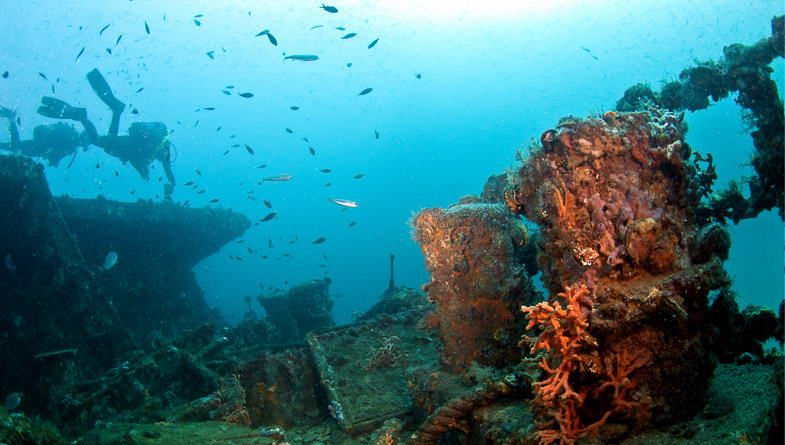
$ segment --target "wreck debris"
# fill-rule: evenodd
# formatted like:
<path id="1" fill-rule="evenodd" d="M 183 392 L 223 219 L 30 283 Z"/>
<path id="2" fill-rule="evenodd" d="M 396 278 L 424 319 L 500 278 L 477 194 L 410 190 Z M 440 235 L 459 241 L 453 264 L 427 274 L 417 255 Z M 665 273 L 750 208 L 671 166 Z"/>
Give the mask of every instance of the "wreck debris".
<path id="1" fill-rule="evenodd" d="M 444 347 L 442 358 L 453 371 L 462 372 L 474 361 L 484 365 L 503 366 L 517 363 L 521 354 L 516 340 L 521 334 L 522 317 L 518 309 L 521 305 L 534 301 L 537 295 L 527 277 L 520 257 L 527 240 L 527 231 L 520 221 L 500 204 L 458 204 L 447 209 L 425 209 L 414 218 L 415 236 L 422 249 L 430 275 L 430 281 L 424 288 L 430 300 L 436 304 L 435 319 Z"/>
<path id="2" fill-rule="evenodd" d="M 468 429 L 466 422 L 471 414 L 479 408 L 493 403 L 504 397 L 514 395 L 518 397 L 527 397 L 531 395 L 531 388 L 530 383 L 526 377 L 518 373 L 510 373 L 498 381 L 489 382 L 461 396 L 452 399 L 437 408 L 418 428 L 406 445 L 436 445 L 444 433 L 452 429 Z"/>
<path id="3" fill-rule="evenodd" d="M 13 258 L 14 269 L 0 268 L 0 339 L 5 366 L 0 367 L 0 382 L 13 382 L 13 390 L 26 394 L 25 409 L 44 414 L 57 413 L 50 405 L 57 387 L 72 379 L 93 379 L 134 347 L 133 341 L 99 284 L 51 195 L 42 165 L 22 157 L 0 156 L 0 208 L 5 209 L 0 218 L 0 251 Z M 42 352 L 63 350 L 75 349 L 76 353 L 58 355 L 59 361 L 43 360 Z"/>
<path id="4" fill-rule="evenodd" d="M 408 387 L 410 369 L 429 366 L 438 361 L 437 344 L 427 333 L 415 328 L 425 312 L 421 309 L 390 315 L 379 315 L 368 321 L 335 328 L 324 332 L 310 334 L 307 340 L 319 378 L 320 385 L 327 398 L 326 409 L 343 431 L 353 435 L 369 432 L 386 420 L 408 415 L 414 410 L 412 396 Z"/>
<path id="5" fill-rule="evenodd" d="M 683 130 L 680 115 L 654 109 L 644 113 L 606 113 L 602 119 L 563 119 L 549 149 L 536 149 L 520 168 L 513 210 L 520 209 L 541 228 L 542 242 L 539 260 L 544 282 L 553 294 L 549 301 L 525 308 L 530 328 L 539 327 L 539 335 L 530 341 L 532 354 L 543 351 L 541 362 L 544 377 L 534 385 L 536 411 L 540 420 L 536 438 L 543 444 L 574 443 L 580 438 L 597 435 L 608 421 L 624 421 L 636 430 L 659 424 L 669 424 L 693 416 L 703 405 L 713 367 L 709 347 L 710 332 L 706 324 L 708 292 L 729 284 L 720 262 L 728 253 L 722 226 L 699 238 L 687 191 L 690 179 L 684 167 L 691 153 L 681 139 Z M 692 245 L 703 246 L 692 256 Z"/>
<path id="6" fill-rule="evenodd" d="M 329 294 L 330 278 L 312 280 L 293 287 L 286 293 L 280 293 L 269 296 L 260 295 L 257 299 L 264 308 L 266 313 L 266 320 L 277 329 L 277 342 L 283 344 L 302 342 L 306 334 L 317 329 L 331 327 L 335 325 L 331 312 L 333 302 Z"/>

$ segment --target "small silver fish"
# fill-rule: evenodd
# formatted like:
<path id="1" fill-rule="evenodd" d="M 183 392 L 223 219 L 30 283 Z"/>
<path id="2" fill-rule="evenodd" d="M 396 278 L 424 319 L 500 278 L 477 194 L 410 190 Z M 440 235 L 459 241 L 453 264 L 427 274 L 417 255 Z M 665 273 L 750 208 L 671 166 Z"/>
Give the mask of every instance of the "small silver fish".
<path id="1" fill-rule="evenodd" d="M 262 179 L 262 182 L 284 182 L 289 181 L 295 176 L 287 174 L 282 174 L 284 175 L 280 175 L 268 177 Z"/>
<path id="2" fill-rule="evenodd" d="M 354 201 L 343 199 L 333 198 L 329 198 L 329 202 L 330 201 L 340 206 L 344 207 L 353 208 L 357 208 L 359 205 L 359 203 Z"/>
<path id="3" fill-rule="evenodd" d="M 114 251 L 111 251 L 106 255 L 102 268 L 105 272 L 113 268 L 117 263 L 119 259 L 119 255 Z"/>
<path id="4" fill-rule="evenodd" d="M 5 400 L 4 405 L 6 411 L 11 412 L 18 408 L 21 403 L 21 394 L 15 392 L 8 395 Z"/>

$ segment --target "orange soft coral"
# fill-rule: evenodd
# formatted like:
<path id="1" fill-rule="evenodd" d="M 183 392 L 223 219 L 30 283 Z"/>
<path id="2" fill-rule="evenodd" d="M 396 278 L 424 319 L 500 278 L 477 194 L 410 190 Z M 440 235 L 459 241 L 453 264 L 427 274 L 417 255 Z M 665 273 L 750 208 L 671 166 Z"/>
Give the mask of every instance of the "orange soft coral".
<path id="1" fill-rule="evenodd" d="M 589 348 L 595 345 L 595 341 L 588 332 L 588 318 L 591 308 L 590 290 L 582 284 L 577 286 L 569 287 L 557 296 L 565 301 L 565 306 L 555 299 L 551 302 L 543 302 L 531 307 L 522 307 L 529 320 L 527 330 L 539 324 L 543 329 L 531 350 L 532 354 L 542 350 L 546 350 L 556 367 L 552 367 L 544 357 L 540 365 L 547 377 L 534 385 L 535 397 L 534 403 L 552 416 L 559 423 L 559 430 L 551 429 L 541 429 L 536 435 L 541 444 L 549 444 L 559 440 L 565 444 L 573 443 L 579 436 L 581 432 L 580 420 L 575 409 L 583 403 L 584 396 L 573 390 L 569 381 L 572 372 L 580 366 L 583 360 L 582 355 Z"/>
<path id="2" fill-rule="evenodd" d="M 597 344 L 589 332 L 589 318 L 592 302 L 590 290 L 582 284 L 567 289 L 549 302 L 543 302 L 531 307 L 522 307 L 529 320 L 527 330 L 539 325 L 542 329 L 530 352 L 546 351 L 546 357 L 539 363 L 545 374 L 543 380 L 534 384 L 535 397 L 534 404 L 541 412 L 547 414 L 553 420 L 541 424 L 535 436 L 540 445 L 547 445 L 557 442 L 563 445 L 571 445 L 581 438 L 596 433 L 612 414 L 628 414 L 642 405 L 631 400 L 629 394 L 637 384 L 629 375 L 648 362 L 652 355 L 648 351 L 625 349 L 618 351 L 609 351 L 601 361 L 597 359 Z M 588 423 L 583 421 L 579 412 L 587 397 L 597 400 L 604 400 L 607 408 L 601 415 L 587 416 L 596 419 Z M 590 367 L 594 376 L 603 379 L 595 385 L 588 384 L 576 390 L 572 386 L 570 378 Z M 565 300 L 566 305 L 562 305 L 557 299 Z"/>

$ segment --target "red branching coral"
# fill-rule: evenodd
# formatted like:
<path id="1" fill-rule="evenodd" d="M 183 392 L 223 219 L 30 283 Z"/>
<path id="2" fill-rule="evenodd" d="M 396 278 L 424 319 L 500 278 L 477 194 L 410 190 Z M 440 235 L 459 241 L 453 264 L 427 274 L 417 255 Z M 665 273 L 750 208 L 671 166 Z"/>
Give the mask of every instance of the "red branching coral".
<path id="1" fill-rule="evenodd" d="M 629 375 L 648 362 L 651 355 L 646 351 L 634 351 L 626 349 L 611 352 L 598 361 L 597 343 L 588 331 L 592 304 L 591 292 L 585 284 L 569 287 L 549 302 L 543 302 L 531 307 L 522 307 L 529 320 L 527 330 L 539 325 L 542 329 L 530 352 L 547 351 L 547 358 L 543 358 L 540 365 L 546 376 L 534 385 L 535 397 L 533 406 L 552 417 L 551 421 L 541 423 L 535 437 L 541 445 L 547 445 L 556 442 L 565 445 L 572 445 L 579 439 L 596 433 L 612 414 L 629 414 L 640 407 L 640 403 L 630 400 L 629 393 L 637 384 Z M 576 377 L 589 372 L 602 383 L 575 388 Z M 588 396 L 605 408 L 604 414 L 599 415 L 582 410 Z M 564 307 L 557 299 L 565 300 Z M 585 422 L 585 418 L 597 420 Z"/>

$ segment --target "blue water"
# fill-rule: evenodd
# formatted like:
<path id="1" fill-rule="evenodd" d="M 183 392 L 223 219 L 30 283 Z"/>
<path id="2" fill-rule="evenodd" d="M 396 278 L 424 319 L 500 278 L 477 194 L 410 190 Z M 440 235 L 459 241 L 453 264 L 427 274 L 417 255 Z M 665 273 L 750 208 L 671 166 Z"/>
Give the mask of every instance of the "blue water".
<path id="1" fill-rule="evenodd" d="M 486 178 L 515 165 L 514 153 L 566 114 L 581 116 L 610 109 L 628 86 L 645 81 L 656 87 L 696 61 L 719 57 L 724 44 L 753 42 L 770 35 L 770 17 L 784 12 L 781 1 L 445 1 L 400 0 L 381 2 L 336 0 L 339 14 L 328 14 L 314 1 L 114 1 L 110 2 L 37 0 L 18 4 L 0 17 L 3 50 L 0 71 L 9 70 L 9 79 L 0 79 L 0 104 L 17 109 L 22 121 L 22 138 L 31 138 L 34 125 L 52 122 L 34 113 L 42 95 L 50 95 L 54 79 L 57 97 L 86 108 L 101 132 L 108 127 L 110 112 L 92 93 L 84 75 L 97 66 L 103 73 L 119 98 L 140 111 L 139 115 L 124 114 L 121 133 L 134 121 L 162 121 L 175 131 L 170 140 L 177 146 L 175 201 L 203 207 L 211 199 L 256 221 L 267 213 L 260 200 L 269 198 L 280 217 L 247 231 L 244 244 L 231 243 L 194 270 L 211 306 L 219 307 L 230 321 L 237 321 L 245 310 L 244 295 L 258 295 L 261 285 L 282 287 L 327 274 L 333 279 L 336 318 L 340 323 L 373 304 L 387 285 L 388 254 L 395 252 L 398 284 L 418 287 L 428 280 L 422 257 L 410 234 L 409 218 L 421 208 L 448 205 L 464 194 L 479 193 Z M 783 228 L 777 214 L 769 213 L 733 228 L 733 247 L 728 265 L 743 304 L 776 305 L 783 298 Z M 161 199 L 160 167 L 145 184 L 133 169 L 93 148 L 78 156 L 73 166 L 46 169 L 53 193 L 84 197 L 102 194 L 113 200 Z M 730 98 L 708 110 L 688 114 L 690 145 L 715 155 L 721 182 L 747 174 L 752 144 L 741 123 L 739 109 Z M 261 177 L 284 173 L 296 175 L 292 182 L 254 185 Z M 271 259 L 248 258 L 241 263 L 227 259 L 229 255 L 247 256 L 246 245 L 259 249 Z M 283 54 L 318 54 L 321 60 L 310 63 L 283 61 Z M 361 207 L 345 210 L 327 201 L 333 197 L 357 200 Z M 199 196 L 181 184 L 193 180 L 210 190 Z M 255 33 L 268 28 L 278 40 L 277 48 Z M 783 62 L 777 60 L 774 72 L 782 92 Z M 252 145 L 256 155 L 229 146 L 235 143 Z M 226 85 L 235 85 L 232 97 L 220 92 Z M 237 96 L 241 91 L 256 95 L 248 100 Z M 310 244 L 317 237 L 327 237 L 325 244 Z M 341 40 L 347 32 L 357 32 L 356 38 Z M 381 39 L 374 49 L 365 48 L 375 38 Z M 251 189 L 260 201 L 245 199 Z M 369 95 L 357 96 L 366 87 L 374 88 Z M 192 19 L 202 13 L 200 27 Z M 98 30 L 111 23 L 101 37 Z M 2 128 L 0 141 L 9 138 Z"/>

